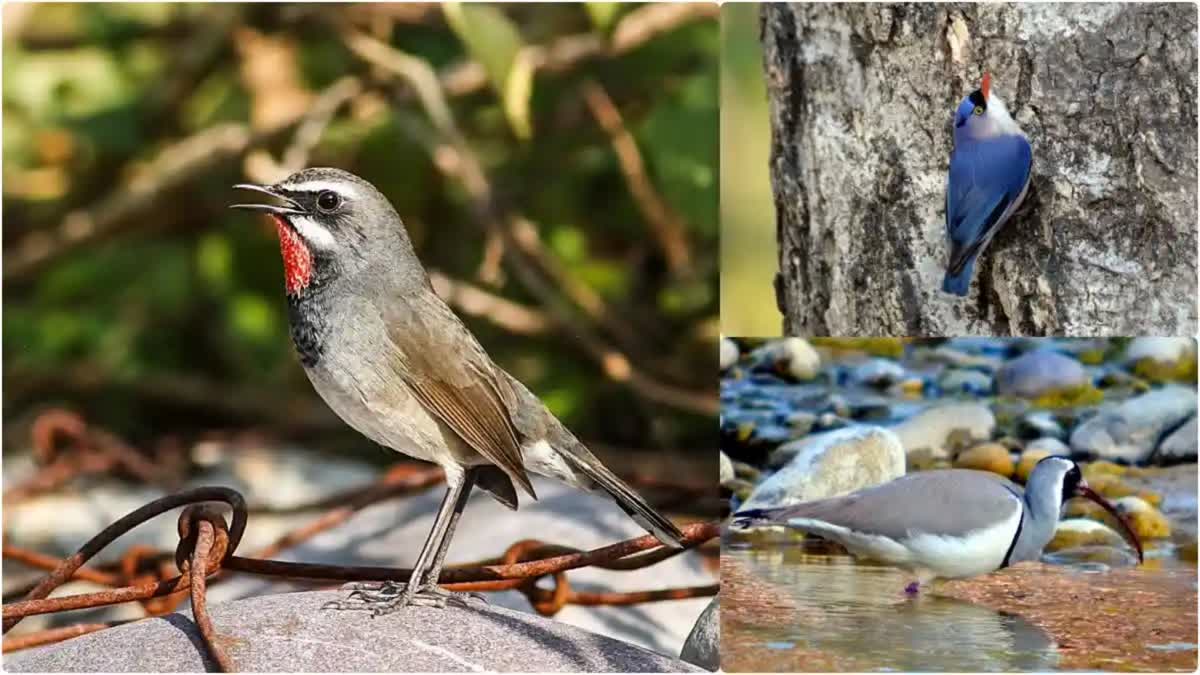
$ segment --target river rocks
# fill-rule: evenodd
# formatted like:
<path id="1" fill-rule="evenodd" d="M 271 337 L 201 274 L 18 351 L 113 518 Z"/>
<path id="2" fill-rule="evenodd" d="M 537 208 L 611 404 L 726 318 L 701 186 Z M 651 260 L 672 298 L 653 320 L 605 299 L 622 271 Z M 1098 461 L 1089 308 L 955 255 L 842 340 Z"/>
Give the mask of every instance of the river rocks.
<path id="1" fill-rule="evenodd" d="M 978 403 L 948 403 L 928 408 L 893 428 L 907 453 L 927 450 L 933 458 L 949 458 L 952 448 L 967 446 L 973 441 L 989 440 L 995 427 L 995 418 L 988 406 Z"/>
<path id="2" fill-rule="evenodd" d="M 794 455 L 785 466 L 762 482 L 755 490 L 742 508 L 767 508 L 839 495 L 886 482 L 903 475 L 905 470 L 905 449 L 895 434 L 885 428 L 869 426 L 857 426 L 821 434 L 787 444 L 778 451 Z"/>
<path id="3" fill-rule="evenodd" d="M 1128 496 L 1115 500 L 1114 505 L 1118 511 L 1126 518 L 1134 532 L 1142 539 L 1148 539 L 1165 538 L 1171 536 L 1171 527 L 1169 522 L 1163 514 L 1144 500 L 1136 496 Z"/>
<path id="4" fill-rule="evenodd" d="M 1192 389 L 1176 385 L 1170 385 L 1105 408 L 1078 426 L 1071 434 L 1070 445 L 1073 451 L 1082 455 L 1139 464 L 1149 459 L 1162 435 L 1195 414 L 1197 406 L 1196 392 Z"/>
<path id="5" fill-rule="evenodd" d="M 1137 375 L 1153 380 L 1167 380 L 1194 381 L 1196 366 L 1196 344 L 1194 339 L 1185 337 L 1139 337 L 1130 342 L 1123 357 L 1124 362 Z"/>
<path id="6" fill-rule="evenodd" d="M 1197 416 L 1193 415 L 1190 419 L 1166 437 L 1158 447 L 1154 458 L 1160 463 L 1173 463 L 1187 461 L 1195 462 L 1197 458 L 1198 435 Z"/>
<path id="7" fill-rule="evenodd" d="M 992 472 L 1008 478 L 1012 476 L 1014 471 L 1014 463 L 1007 447 L 997 443 L 986 443 L 968 449 L 960 453 L 953 462 L 956 468 L 972 469 Z"/>
<path id="8" fill-rule="evenodd" d="M 854 381 L 871 387 L 884 388 L 902 380 L 905 376 L 905 369 L 893 361 L 881 358 L 873 358 L 854 367 L 851 376 Z"/>
<path id="9" fill-rule="evenodd" d="M 993 388 L 992 376 L 976 370 L 969 370 L 953 368 L 947 370 L 939 377 L 938 386 L 946 393 L 964 393 L 980 395 L 989 393 Z"/>
<path id="10" fill-rule="evenodd" d="M 725 485 L 735 479 L 735 472 L 731 459 L 723 452 L 719 452 L 719 480 L 721 485 Z"/>
<path id="11" fill-rule="evenodd" d="M 471 600 L 468 607 L 411 607 L 376 618 L 369 612 L 321 610 L 326 602 L 344 599 L 344 591 L 317 591 L 268 595 L 208 605 L 211 618 L 222 645 L 239 672 L 469 672 L 698 672 L 694 666 L 655 652 L 533 614 L 517 612 Z M 192 619 L 178 613 L 111 628 L 48 646 L 4 655 L 4 669 L 10 672 L 203 672 L 215 669 Z"/>
<path id="12" fill-rule="evenodd" d="M 1033 411 L 1023 416 L 1018 425 L 1018 431 L 1036 438 L 1048 437 L 1058 439 L 1066 438 L 1066 432 L 1054 415 L 1046 411 Z"/>
<path id="13" fill-rule="evenodd" d="M 1038 349 L 1006 362 L 1000 367 L 995 376 L 996 392 L 1001 395 L 1007 395 L 1033 399 L 1053 393 L 1068 390 L 1076 390 L 1089 384 L 1090 380 L 1084 368 L 1076 359 L 1048 349 Z"/>
<path id="14" fill-rule="evenodd" d="M 700 616 L 685 642 L 680 654 L 681 660 L 711 671 L 717 671 L 720 667 L 720 633 L 719 596 L 713 599 Z"/>
<path id="15" fill-rule="evenodd" d="M 820 356 L 808 342 L 800 338 L 789 337 L 772 341 L 755 351 L 756 361 L 761 365 L 765 365 L 786 378 L 795 381 L 811 380 L 816 377 L 821 365 Z"/>
<path id="16" fill-rule="evenodd" d="M 740 355 L 739 349 L 736 343 L 732 340 L 722 336 L 719 341 L 719 362 L 721 371 L 727 370 L 737 363 Z"/>
<path id="17" fill-rule="evenodd" d="M 1045 548 L 1046 552 L 1052 552 L 1084 546 L 1099 546 L 1122 547 L 1126 545 L 1122 536 L 1106 524 L 1087 518 L 1069 518 L 1058 522 L 1053 538 Z"/>

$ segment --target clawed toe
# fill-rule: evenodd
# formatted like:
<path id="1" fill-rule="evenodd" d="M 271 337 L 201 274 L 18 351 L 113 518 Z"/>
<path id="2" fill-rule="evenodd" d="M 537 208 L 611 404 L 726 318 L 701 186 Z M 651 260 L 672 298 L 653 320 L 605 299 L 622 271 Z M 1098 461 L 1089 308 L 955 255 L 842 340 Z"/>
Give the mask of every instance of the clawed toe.
<path id="1" fill-rule="evenodd" d="M 342 590 L 351 590 L 349 596 L 344 600 L 331 601 L 322 606 L 322 609 L 341 610 L 361 610 L 370 611 L 374 617 L 392 613 L 406 606 L 418 606 L 443 608 L 449 605 L 464 608 L 468 607 L 470 600 L 475 599 L 487 604 L 486 598 L 478 593 L 457 593 L 446 590 L 436 585 L 424 585 L 408 593 L 406 584 L 393 582 L 352 582 L 342 586 Z"/>

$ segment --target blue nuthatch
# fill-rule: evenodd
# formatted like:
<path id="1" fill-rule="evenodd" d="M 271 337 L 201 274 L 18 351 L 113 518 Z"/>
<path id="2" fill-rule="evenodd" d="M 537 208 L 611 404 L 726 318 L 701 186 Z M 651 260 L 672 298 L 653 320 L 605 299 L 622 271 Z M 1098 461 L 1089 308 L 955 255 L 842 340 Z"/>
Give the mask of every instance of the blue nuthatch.
<path id="1" fill-rule="evenodd" d="M 951 155 L 946 196 L 946 223 L 951 249 L 943 284 L 943 291 L 966 297 L 973 274 L 975 261 L 1001 227 L 1016 210 L 1024 198 L 1030 181 L 1032 159 L 1031 148 L 1026 135 L 1009 114 L 1002 100 L 991 89 L 991 76 L 985 72 L 980 88 L 963 100 L 956 112 L 953 151 Z"/>

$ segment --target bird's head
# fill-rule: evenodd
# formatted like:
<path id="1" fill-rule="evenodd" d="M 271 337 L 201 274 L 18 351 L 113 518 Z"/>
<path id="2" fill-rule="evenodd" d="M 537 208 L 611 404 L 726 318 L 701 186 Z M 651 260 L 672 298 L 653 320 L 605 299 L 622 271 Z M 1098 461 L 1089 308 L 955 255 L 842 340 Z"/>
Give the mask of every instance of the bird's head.
<path id="1" fill-rule="evenodd" d="M 1040 460 L 1030 475 L 1026 486 L 1027 492 L 1043 490 L 1057 490 L 1059 495 L 1058 503 L 1063 504 L 1071 498 L 1080 497 L 1095 502 L 1107 511 L 1121 525 L 1130 541 L 1134 546 L 1138 554 L 1139 562 L 1143 560 L 1143 548 L 1139 538 L 1115 506 L 1090 487 L 1084 479 L 1078 465 L 1066 457 L 1052 456 Z"/>
<path id="2" fill-rule="evenodd" d="M 990 73 L 984 73 L 980 88 L 968 95 L 960 104 L 956 112 L 954 133 L 956 140 L 966 138 L 974 140 L 981 140 L 1003 135 L 1025 135 L 1010 115 L 1003 101 L 992 88 Z"/>
<path id="3" fill-rule="evenodd" d="M 368 182 L 348 172 L 331 168 L 309 168 L 298 172 L 273 185 L 238 184 L 234 188 L 254 191 L 274 198 L 278 203 L 234 204 L 232 208 L 258 211 L 268 214 L 276 225 L 285 269 L 285 284 L 289 295 L 300 295 L 316 283 L 352 274 L 376 261 L 398 262 L 395 256 L 412 249 L 398 215 L 386 198 Z"/>

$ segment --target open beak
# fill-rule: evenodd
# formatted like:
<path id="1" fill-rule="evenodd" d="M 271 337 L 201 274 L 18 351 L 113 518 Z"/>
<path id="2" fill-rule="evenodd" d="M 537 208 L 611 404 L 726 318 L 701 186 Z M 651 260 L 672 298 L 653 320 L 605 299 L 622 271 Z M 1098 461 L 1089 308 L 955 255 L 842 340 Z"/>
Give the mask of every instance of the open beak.
<path id="1" fill-rule="evenodd" d="M 1138 553 L 1139 563 L 1144 562 L 1144 558 L 1142 545 L 1136 534 L 1125 519 L 1114 506 L 1084 483 L 1082 481 L 1076 488 L 1076 496 L 1080 496 L 1088 499 L 1098 504 L 1114 517 L 1122 526 L 1128 539 L 1132 542 Z"/>
<path id="2" fill-rule="evenodd" d="M 240 184 L 233 186 L 235 189 L 242 189 L 262 193 L 283 201 L 285 205 L 263 203 L 251 204 L 233 204 L 229 208 L 259 211 L 277 215 L 302 215 L 307 213 L 298 202 L 281 194 L 271 187 L 252 184 Z"/>

